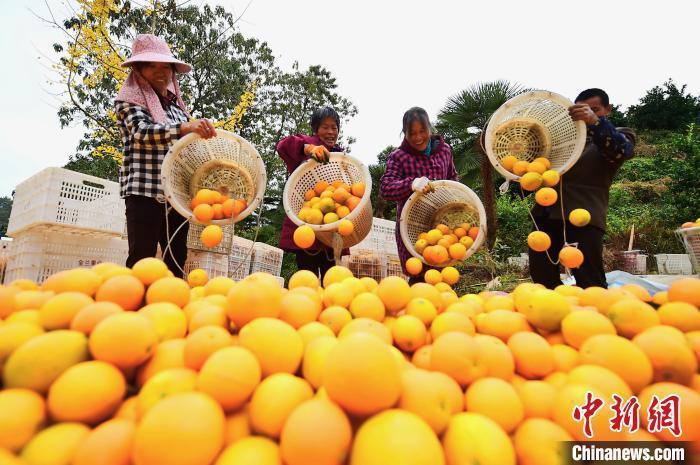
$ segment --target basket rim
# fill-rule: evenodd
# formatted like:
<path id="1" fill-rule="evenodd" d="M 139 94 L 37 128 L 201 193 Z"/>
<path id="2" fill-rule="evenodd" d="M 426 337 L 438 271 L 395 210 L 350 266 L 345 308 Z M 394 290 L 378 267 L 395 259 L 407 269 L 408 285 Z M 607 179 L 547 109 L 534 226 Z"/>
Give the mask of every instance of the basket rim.
<path id="1" fill-rule="evenodd" d="M 447 180 L 430 181 L 436 190 L 443 186 L 455 187 L 464 191 L 476 206 L 479 214 L 479 227 L 480 231 L 477 238 L 467 252 L 464 258 L 460 260 L 452 260 L 444 265 L 432 265 L 427 263 L 422 255 L 417 252 L 413 244 L 408 239 L 408 212 L 411 208 L 423 195 L 418 192 L 414 192 L 408 199 L 403 207 L 399 223 L 401 239 L 409 253 L 414 257 L 418 258 L 426 265 L 440 268 L 453 265 L 460 262 L 464 261 L 476 252 L 481 246 L 485 239 L 487 231 L 487 219 L 485 209 L 481 200 L 475 192 L 463 183 L 457 181 Z"/>
<path id="2" fill-rule="evenodd" d="M 545 90 L 533 90 L 518 95 L 510 99 L 503 104 L 490 117 L 485 132 L 484 148 L 489 159 L 493 167 L 508 181 L 518 181 L 521 177 L 509 171 L 503 167 L 495 156 L 490 148 L 493 141 L 493 136 L 497 128 L 489 123 L 496 121 L 507 111 L 513 106 L 519 105 L 528 100 L 550 100 L 560 104 L 567 108 L 574 104 L 567 98 L 557 93 Z M 573 122 L 577 127 L 577 137 L 575 141 L 574 154 L 560 169 L 559 174 L 562 175 L 574 166 L 580 157 L 586 142 L 586 124 L 582 121 Z"/>
<path id="3" fill-rule="evenodd" d="M 196 133 L 191 133 L 177 140 L 170 148 L 163 161 L 161 169 L 161 181 L 164 193 L 166 199 L 173 207 L 179 213 L 189 221 L 206 226 L 212 224 L 221 226 L 230 225 L 237 223 L 248 217 L 262 202 L 267 185 L 267 175 L 263 159 L 253 144 L 241 136 L 235 133 L 220 129 L 216 129 L 216 136 L 235 140 L 245 146 L 254 153 L 259 173 L 261 177 L 256 188 L 253 200 L 248 204 L 247 208 L 234 218 L 215 220 L 205 223 L 198 221 L 189 207 L 189 205 L 183 205 L 174 195 L 170 186 L 168 173 L 172 164 L 183 148 L 195 140 L 203 138 Z"/>
<path id="4" fill-rule="evenodd" d="M 309 171 L 311 171 L 317 167 L 319 163 L 312 159 L 308 159 L 299 165 L 289 176 L 285 184 L 282 197 L 284 209 L 286 214 L 296 226 L 309 225 L 314 232 L 333 232 L 337 231 L 339 221 L 330 224 L 316 225 L 304 222 L 298 217 L 297 213 L 292 211 L 288 200 L 291 194 L 292 185 L 296 185 L 296 180 Z M 359 160 L 343 152 L 330 152 L 329 162 L 341 160 L 345 161 L 349 161 L 357 166 L 361 169 L 365 183 L 365 191 L 357 207 L 344 218 L 352 222 L 362 211 L 365 206 L 370 202 L 372 186 L 371 182 L 371 178 L 368 167 Z"/>
<path id="5" fill-rule="evenodd" d="M 696 227 L 684 228 L 680 228 L 675 231 L 677 233 L 682 235 L 686 235 L 690 233 L 700 233 L 700 226 L 694 226 Z"/>

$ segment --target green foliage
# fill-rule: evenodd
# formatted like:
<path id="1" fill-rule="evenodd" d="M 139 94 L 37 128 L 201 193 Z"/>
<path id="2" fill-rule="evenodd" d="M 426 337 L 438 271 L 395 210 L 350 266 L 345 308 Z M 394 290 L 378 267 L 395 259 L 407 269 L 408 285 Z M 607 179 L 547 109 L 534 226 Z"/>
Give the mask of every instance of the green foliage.
<path id="1" fill-rule="evenodd" d="M 118 177 L 120 166 L 117 160 L 111 157 L 95 157 L 80 153 L 71 156 L 69 162 L 63 167 L 70 170 L 114 181 L 118 181 Z"/>
<path id="2" fill-rule="evenodd" d="M 647 92 L 645 96 L 641 98 L 639 104 L 631 106 L 627 112 L 627 117 L 634 128 L 656 130 L 662 129 L 671 130 L 682 130 L 690 123 L 700 123 L 700 97 L 693 96 L 685 91 L 687 86 L 683 84 L 680 88 L 670 79 L 661 86 L 656 86 Z"/>
<path id="3" fill-rule="evenodd" d="M 6 233 L 9 221 L 9 219 L 12 207 L 12 198 L 8 197 L 0 197 L 0 236 L 4 236 Z"/>
<path id="4" fill-rule="evenodd" d="M 497 260 L 505 262 L 508 257 L 517 256 L 524 252 L 527 252 L 527 236 L 532 230 L 532 222 L 529 211 L 533 204 L 531 196 L 521 200 L 519 195 L 510 192 L 496 197 L 496 206 L 499 228 L 493 252 Z"/>
<path id="5" fill-rule="evenodd" d="M 377 157 L 377 163 L 368 166 L 372 180 L 371 202 L 373 207 L 373 216 L 391 220 L 396 220 L 396 202 L 385 200 L 380 194 L 381 179 L 385 172 L 388 156 L 397 148 L 393 146 L 387 146 Z"/>

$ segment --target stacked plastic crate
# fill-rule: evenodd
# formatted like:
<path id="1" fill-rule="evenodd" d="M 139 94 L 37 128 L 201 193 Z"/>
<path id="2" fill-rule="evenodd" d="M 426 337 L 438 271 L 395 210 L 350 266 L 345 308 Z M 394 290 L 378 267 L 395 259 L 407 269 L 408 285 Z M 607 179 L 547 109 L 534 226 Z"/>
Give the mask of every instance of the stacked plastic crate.
<path id="1" fill-rule="evenodd" d="M 120 199 L 118 183 L 60 168 L 47 168 L 26 180 L 16 187 L 7 231 L 7 235 L 13 238 L 7 259 L 4 282 L 10 282 L 16 279 L 25 278 L 40 283 L 50 275 L 63 270 L 78 267 L 90 267 L 103 262 L 125 263 L 128 251 L 127 241 L 122 237 L 125 227 L 124 201 Z"/>
<path id="2" fill-rule="evenodd" d="M 388 276 L 398 276 L 406 278 L 402 271 L 395 236 L 395 221 L 378 218 L 373 218 L 372 227 L 369 234 L 358 244 L 350 248 L 350 255 L 343 257 L 342 264 L 348 267 L 356 277 L 371 277 L 378 280 Z"/>

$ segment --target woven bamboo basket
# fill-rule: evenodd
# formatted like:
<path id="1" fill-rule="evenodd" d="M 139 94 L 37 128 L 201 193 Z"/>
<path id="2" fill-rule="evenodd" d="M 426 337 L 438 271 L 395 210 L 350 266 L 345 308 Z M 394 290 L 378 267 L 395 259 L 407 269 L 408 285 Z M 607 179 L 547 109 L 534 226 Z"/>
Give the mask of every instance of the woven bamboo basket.
<path id="1" fill-rule="evenodd" d="M 400 220 L 400 234 L 405 246 L 411 254 L 427 264 L 422 255 L 416 251 L 415 244 L 420 234 L 431 229 L 437 224 L 442 223 L 453 229 L 462 223 L 468 223 L 473 226 L 478 226 L 480 231 L 474 243 L 467 251 L 464 260 L 477 251 L 485 239 L 486 233 L 486 214 L 482 203 L 477 195 L 465 185 L 455 181 L 447 180 L 431 181 L 434 191 L 425 194 L 413 193 L 409 198 L 403 208 Z M 456 264 L 458 260 L 453 260 L 439 267 L 450 266 Z"/>
<path id="2" fill-rule="evenodd" d="M 263 160 L 253 145 L 238 135 L 224 130 L 217 130 L 215 138 L 205 139 L 194 133 L 189 134 L 176 142 L 170 149 L 163 162 L 161 172 L 163 189 L 167 200 L 179 213 L 193 223 L 198 223 L 190 206 L 191 200 L 199 190 L 205 188 L 215 190 L 232 198 L 241 198 L 247 200 L 247 208 L 233 219 L 214 220 L 210 222 L 221 226 L 241 221 L 251 214 L 262 203 L 267 181 L 266 172 Z"/>
<path id="3" fill-rule="evenodd" d="M 286 214 L 296 225 L 300 226 L 306 224 L 297 216 L 305 201 L 304 196 L 306 191 L 313 188 L 318 181 L 325 180 L 329 182 L 335 180 L 341 180 L 350 185 L 359 182 L 364 182 L 366 187 L 363 197 L 357 207 L 345 218 L 354 224 L 353 234 L 342 237 L 337 232 L 338 222 L 320 225 L 307 224 L 314 230 L 317 240 L 330 247 L 338 245 L 347 248 L 359 243 L 367 236 L 371 229 L 373 216 L 370 198 L 372 182 L 368 168 L 357 159 L 339 152 L 332 152 L 328 163 L 322 164 L 309 160 L 301 164 L 289 177 L 286 183 L 283 194 L 283 203 Z"/>
<path id="4" fill-rule="evenodd" d="M 520 160 L 531 161 L 539 157 L 549 158 L 551 169 L 563 174 L 576 163 L 582 152 L 586 142 L 586 127 L 583 121 L 574 122 L 569 115 L 568 109 L 573 103 L 564 97 L 555 93 L 546 91 L 531 91 L 519 95 L 507 101 L 491 116 L 485 134 L 485 149 L 490 161 L 496 170 L 508 180 L 517 180 L 521 178 L 509 171 L 501 164 L 501 160 L 511 154 Z"/>

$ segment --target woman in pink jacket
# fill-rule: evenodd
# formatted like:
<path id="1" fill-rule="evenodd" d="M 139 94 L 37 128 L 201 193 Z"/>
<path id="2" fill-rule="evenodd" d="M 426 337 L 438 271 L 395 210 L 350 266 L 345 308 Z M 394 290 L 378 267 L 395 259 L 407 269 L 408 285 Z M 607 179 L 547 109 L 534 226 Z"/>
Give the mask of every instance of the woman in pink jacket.
<path id="1" fill-rule="evenodd" d="M 276 150 L 286 165 L 289 175 L 306 160 L 312 158 L 320 163 L 328 162 L 330 152 L 343 152 L 342 148 L 337 145 L 340 125 L 340 117 L 332 107 L 323 107 L 314 111 L 310 121 L 313 132 L 312 136 L 299 134 L 288 136 L 278 142 Z M 299 248 L 293 241 L 293 234 L 297 226 L 286 216 L 281 230 L 280 246 L 283 250 L 295 254 L 298 270 L 309 270 L 322 278 L 327 270 L 335 264 L 333 250 L 317 241 L 308 249 L 304 250 Z"/>

